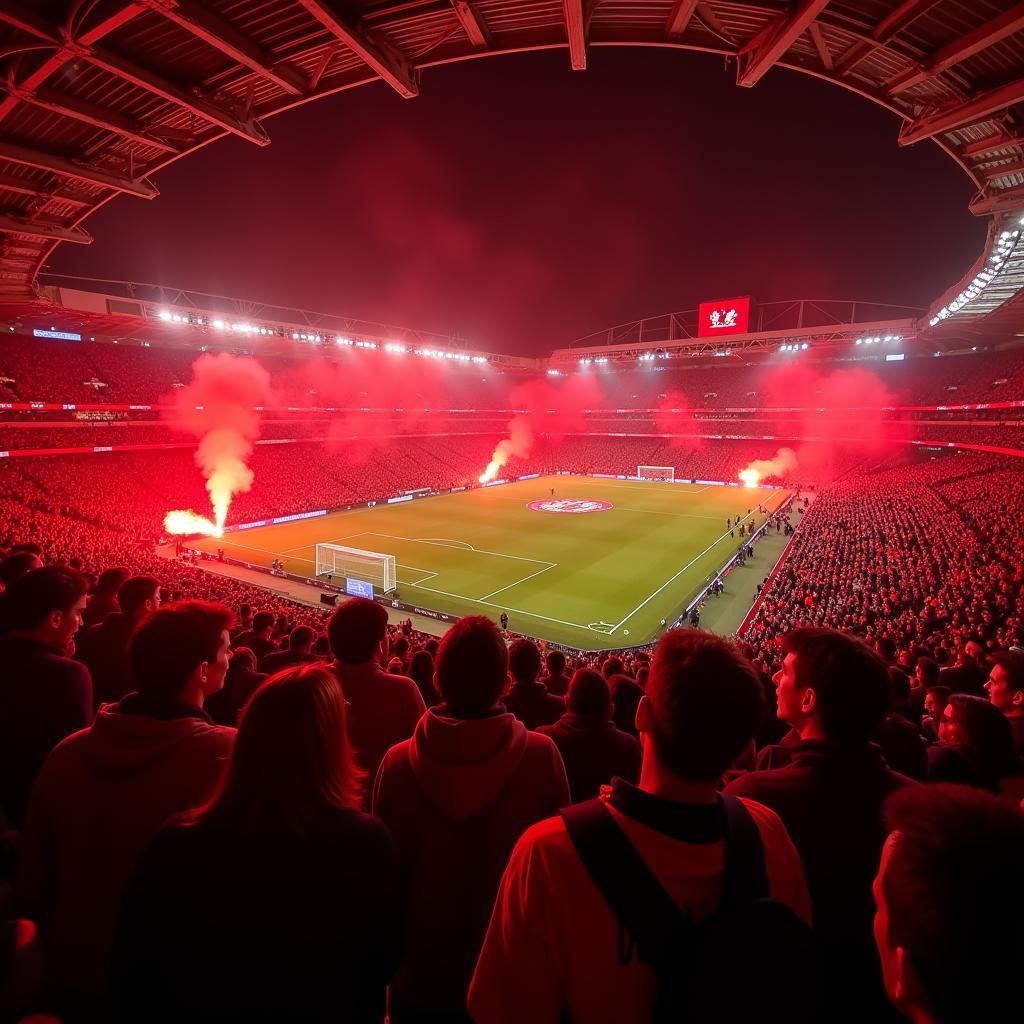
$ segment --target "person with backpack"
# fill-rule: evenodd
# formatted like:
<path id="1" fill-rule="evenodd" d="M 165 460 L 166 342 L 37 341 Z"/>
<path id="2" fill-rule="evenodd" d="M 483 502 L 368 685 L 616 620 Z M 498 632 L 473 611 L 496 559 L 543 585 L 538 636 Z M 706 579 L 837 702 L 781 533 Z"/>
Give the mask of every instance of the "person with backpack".
<path id="1" fill-rule="evenodd" d="M 636 719 L 644 754 L 638 787 L 617 779 L 597 797 L 532 826 L 519 839 L 506 869 L 469 992 L 468 1009 L 476 1024 L 555 1024 L 565 1017 L 575 1024 L 607 1024 L 734 1019 L 744 1013 L 763 1021 L 774 1013 L 790 1022 L 815 1019 L 814 997 L 796 1000 L 782 979 L 799 964 L 802 977 L 814 978 L 809 896 L 800 859 L 778 816 L 758 803 L 717 795 L 721 776 L 748 745 L 758 728 L 763 708 L 762 687 L 751 664 L 728 641 L 696 630 L 673 630 L 659 641 Z"/>

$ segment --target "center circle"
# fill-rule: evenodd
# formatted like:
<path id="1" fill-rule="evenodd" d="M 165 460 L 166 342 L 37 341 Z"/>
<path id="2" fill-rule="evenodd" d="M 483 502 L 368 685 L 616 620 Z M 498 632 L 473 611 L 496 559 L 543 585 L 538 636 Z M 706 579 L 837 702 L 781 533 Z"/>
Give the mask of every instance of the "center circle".
<path id="1" fill-rule="evenodd" d="M 552 513 L 578 514 L 605 511 L 614 508 L 612 503 L 600 500 L 572 498 L 548 498 L 533 501 L 527 504 L 527 508 L 533 511 Z"/>

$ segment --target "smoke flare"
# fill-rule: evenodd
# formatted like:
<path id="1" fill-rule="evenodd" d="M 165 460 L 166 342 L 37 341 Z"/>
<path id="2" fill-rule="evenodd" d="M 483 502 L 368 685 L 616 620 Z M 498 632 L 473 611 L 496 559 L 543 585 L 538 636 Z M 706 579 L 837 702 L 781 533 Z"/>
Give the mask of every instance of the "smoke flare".
<path id="1" fill-rule="evenodd" d="M 762 479 L 771 476 L 781 476 L 797 467 L 798 461 L 795 451 L 791 448 L 784 447 L 779 449 L 777 455 L 770 459 L 753 460 L 747 467 L 739 472 L 738 476 L 745 486 L 750 488 L 757 487 Z"/>
<path id="2" fill-rule="evenodd" d="M 214 520 L 195 515 L 191 510 L 175 510 L 167 514 L 163 525 L 168 534 L 201 533 L 218 537 L 222 535 L 231 501 L 237 493 L 248 491 L 252 487 L 253 473 L 246 463 L 260 432 L 262 407 L 274 402 L 269 374 L 256 359 L 220 353 L 216 355 L 203 355 L 193 365 L 193 381 L 173 396 L 173 418 L 176 424 L 200 439 L 194 460 L 204 475 L 214 514 Z"/>

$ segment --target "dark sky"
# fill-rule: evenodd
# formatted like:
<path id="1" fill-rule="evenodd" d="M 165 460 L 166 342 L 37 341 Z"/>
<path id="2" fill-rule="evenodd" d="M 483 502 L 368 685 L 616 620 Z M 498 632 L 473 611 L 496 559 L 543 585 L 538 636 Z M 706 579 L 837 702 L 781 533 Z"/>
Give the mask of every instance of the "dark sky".
<path id="1" fill-rule="evenodd" d="M 111 202 L 85 225 L 97 238 L 91 248 L 62 246 L 51 265 L 62 272 L 154 282 L 460 334 L 479 348 L 533 355 L 616 323 L 696 305 L 697 301 L 747 294 L 762 302 L 790 298 L 842 298 L 924 305 L 965 271 L 981 250 L 985 224 L 966 212 L 972 189 L 966 176 L 931 142 L 900 150 L 896 143 L 898 120 L 880 107 L 810 76 L 775 69 L 753 90 L 738 88 L 720 58 L 666 50 L 596 48 L 586 72 L 571 72 L 566 50 L 472 61 L 424 72 L 421 97 L 404 101 L 382 84 L 355 89 L 268 120 L 273 145 L 263 150 L 233 138 L 219 142 L 154 176 L 162 196 L 151 203 L 126 197 Z"/>

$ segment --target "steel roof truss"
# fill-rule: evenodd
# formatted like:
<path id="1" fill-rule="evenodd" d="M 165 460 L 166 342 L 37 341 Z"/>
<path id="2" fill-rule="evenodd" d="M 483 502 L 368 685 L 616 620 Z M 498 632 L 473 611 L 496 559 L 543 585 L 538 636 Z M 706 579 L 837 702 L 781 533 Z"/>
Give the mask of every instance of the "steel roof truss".
<path id="1" fill-rule="evenodd" d="M 69 228 L 49 222 L 35 222 L 26 220 L 6 214 L 0 213 L 0 233 L 15 233 L 39 239 L 59 241 L 87 245 L 92 243 L 93 237 L 87 232 L 79 228 Z"/>
<path id="2" fill-rule="evenodd" d="M 836 73 L 840 78 L 846 75 L 878 46 L 884 45 L 891 38 L 907 27 L 915 20 L 937 4 L 940 0 L 906 0 L 875 26 L 871 34 L 871 40 L 858 42 L 850 48 L 836 67 Z"/>
<path id="3" fill-rule="evenodd" d="M 913 68 L 891 80 L 885 88 L 891 96 L 902 92 L 929 79 L 1010 36 L 1024 29 L 1024 2 L 1019 2 L 1013 7 L 968 33 L 962 35 L 926 58 L 917 68 Z"/>
<path id="4" fill-rule="evenodd" d="M 414 98 L 419 92 L 417 71 L 408 60 L 393 47 L 382 40 L 378 40 L 340 15 L 327 0 L 299 0 L 300 4 L 337 38 L 353 51 L 386 82 L 404 98 Z"/>
<path id="5" fill-rule="evenodd" d="M 299 70 L 284 62 L 275 64 L 261 46 L 197 0 L 142 0 L 146 7 L 158 12 L 191 34 L 209 44 L 227 56 L 274 83 L 291 95 L 305 95 L 308 91 L 308 82 Z"/>
<path id="6" fill-rule="evenodd" d="M 666 37 L 672 40 L 676 40 L 682 37 L 694 14 L 698 4 L 698 0 L 676 0 L 666 24 Z"/>
<path id="7" fill-rule="evenodd" d="M 586 28 L 587 20 L 585 14 L 584 0 L 562 0 L 565 28 L 569 47 L 571 66 L 573 70 L 585 70 L 587 65 L 586 40 Z"/>
<path id="8" fill-rule="evenodd" d="M 747 88 L 756 85 L 767 71 L 778 61 L 828 4 L 829 0 L 799 0 L 794 10 L 769 26 L 750 51 L 740 56 L 736 83 Z"/>
<path id="9" fill-rule="evenodd" d="M 452 0 L 452 5 L 459 20 L 467 36 L 474 47 L 482 49 L 491 47 L 492 39 L 486 22 L 472 0 Z"/>
<path id="10" fill-rule="evenodd" d="M 971 99 L 932 113 L 924 115 L 904 126 L 900 133 L 899 144 L 905 146 L 966 125 L 986 120 L 989 116 L 1024 100 L 1024 77 L 980 94 Z"/>
<path id="11" fill-rule="evenodd" d="M 100 186 L 147 199 L 155 198 L 159 194 L 157 189 L 145 178 L 133 179 L 126 178 L 92 167 L 77 164 L 63 157 L 0 140 L 0 158 Z"/>

